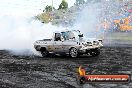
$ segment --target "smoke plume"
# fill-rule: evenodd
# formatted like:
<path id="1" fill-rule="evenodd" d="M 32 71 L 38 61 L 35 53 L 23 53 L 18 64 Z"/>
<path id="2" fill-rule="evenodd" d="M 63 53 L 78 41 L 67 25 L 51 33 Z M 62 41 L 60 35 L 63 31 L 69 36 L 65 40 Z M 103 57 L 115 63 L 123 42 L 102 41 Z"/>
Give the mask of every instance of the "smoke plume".
<path id="1" fill-rule="evenodd" d="M 5 14 L 7 15 L 1 15 L 0 18 L 0 50 L 4 49 L 9 50 L 13 50 L 15 52 L 25 52 L 25 50 L 29 50 L 32 51 L 33 49 L 33 43 L 37 40 L 43 39 L 46 38 L 51 38 L 54 31 L 62 30 L 63 28 L 51 25 L 50 23 L 48 24 L 43 24 L 39 21 L 35 20 L 34 19 L 31 15 L 31 18 L 30 16 L 28 17 L 16 15 L 9 15 Z"/>

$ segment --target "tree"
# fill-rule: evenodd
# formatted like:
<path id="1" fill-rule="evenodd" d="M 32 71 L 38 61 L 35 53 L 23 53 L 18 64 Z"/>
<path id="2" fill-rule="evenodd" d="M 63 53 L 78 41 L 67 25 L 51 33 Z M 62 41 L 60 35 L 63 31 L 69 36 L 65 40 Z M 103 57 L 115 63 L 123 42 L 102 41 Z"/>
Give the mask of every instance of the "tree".
<path id="1" fill-rule="evenodd" d="M 68 3 L 64 0 L 62 0 L 61 4 L 59 6 L 58 10 L 61 9 L 67 9 L 68 7 Z"/>
<path id="2" fill-rule="evenodd" d="M 52 11 L 52 6 L 48 6 L 48 4 L 45 8 L 45 11 L 48 12 Z M 55 9 L 54 6 L 53 9 Z"/>
<path id="3" fill-rule="evenodd" d="M 75 2 L 76 5 L 84 4 L 86 2 L 83 0 L 76 0 L 76 4 Z"/>

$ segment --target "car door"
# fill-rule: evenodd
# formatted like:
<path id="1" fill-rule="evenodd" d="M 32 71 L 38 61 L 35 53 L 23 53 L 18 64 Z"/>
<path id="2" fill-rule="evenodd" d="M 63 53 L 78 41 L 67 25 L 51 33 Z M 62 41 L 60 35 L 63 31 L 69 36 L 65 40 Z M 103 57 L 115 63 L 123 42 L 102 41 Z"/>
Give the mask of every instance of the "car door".
<path id="1" fill-rule="evenodd" d="M 62 43 L 62 41 L 55 41 L 54 44 L 55 52 L 63 52 Z"/>
<path id="2" fill-rule="evenodd" d="M 54 41 L 50 41 L 45 44 L 47 44 L 47 48 L 49 52 L 55 52 Z"/>
<path id="3" fill-rule="evenodd" d="M 55 33 L 54 44 L 54 48 L 55 50 L 53 51 L 58 52 L 63 52 L 62 43 L 61 38 L 61 34 L 59 33 Z"/>
<path id="4" fill-rule="evenodd" d="M 64 52 L 68 53 L 70 48 L 73 47 L 77 46 L 76 45 L 76 41 L 75 43 L 74 40 L 67 40 L 62 42 L 62 47 Z"/>

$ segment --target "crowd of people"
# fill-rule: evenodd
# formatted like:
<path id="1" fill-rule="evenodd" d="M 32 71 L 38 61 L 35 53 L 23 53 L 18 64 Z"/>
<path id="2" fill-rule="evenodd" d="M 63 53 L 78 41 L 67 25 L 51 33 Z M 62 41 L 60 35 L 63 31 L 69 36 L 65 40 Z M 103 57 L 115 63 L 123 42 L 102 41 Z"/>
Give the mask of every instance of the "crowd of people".
<path id="1" fill-rule="evenodd" d="M 132 8 L 131 4 L 132 2 L 130 1 L 125 1 L 127 2 L 123 1 L 125 2 L 121 1 L 123 2 L 118 2 L 114 3 L 110 2 L 109 3 L 105 3 L 103 7 L 103 12 L 100 16 L 100 23 L 101 21 L 100 28 L 98 29 L 102 30 L 101 29 L 105 31 L 131 31 L 132 29 Z"/>

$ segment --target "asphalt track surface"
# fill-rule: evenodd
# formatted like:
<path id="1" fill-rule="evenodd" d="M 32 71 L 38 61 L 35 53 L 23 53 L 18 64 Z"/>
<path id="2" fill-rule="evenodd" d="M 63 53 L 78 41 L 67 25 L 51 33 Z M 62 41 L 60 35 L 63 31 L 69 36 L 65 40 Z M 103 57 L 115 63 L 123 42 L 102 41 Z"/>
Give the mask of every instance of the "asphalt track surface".
<path id="1" fill-rule="evenodd" d="M 89 83 L 82 85 L 78 85 L 76 80 L 77 72 L 78 67 L 81 65 L 85 68 L 88 73 L 95 74 L 119 74 L 117 73 L 126 74 L 132 74 L 132 47 L 112 47 L 114 46 L 108 47 L 102 47 L 100 56 L 96 57 L 86 56 L 82 56 L 74 59 L 67 56 L 54 56 L 46 57 L 46 58 L 34 56 L 35 55 L 30 56 L 14 55 L 9 52 L 10 51 L 2 50 L 0 52 L 0 88 L 132 88 L 132 82 L 123 84 L 119 83 L 116 84 L 112 83 L 106 83 L 102 84 L 98 83 Z"/>

